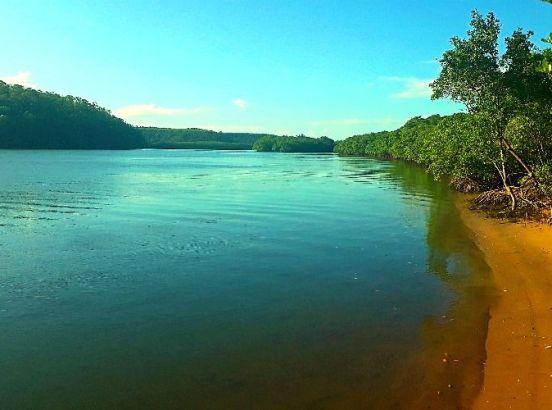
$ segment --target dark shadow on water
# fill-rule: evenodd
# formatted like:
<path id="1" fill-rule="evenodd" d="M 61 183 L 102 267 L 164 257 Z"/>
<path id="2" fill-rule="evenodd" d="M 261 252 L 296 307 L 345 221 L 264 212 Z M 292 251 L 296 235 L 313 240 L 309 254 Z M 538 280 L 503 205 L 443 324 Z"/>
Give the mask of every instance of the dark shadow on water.
<path id="1" fill-rule="evenodd" d="M 407 199 L 425 197 L 431 198 L 428 211 L 426 240 L 428 247 L 427 270 L 455 292 L 456 298 L 444 315 L 427 319 L 421 329 L 423 348 L 406 366 L 404 377 L 398 377 L 391 386 L 396 392 L 398 398 L 395 403 L 389 403 L 389 395 L 383 397 L 378 408 L 397 408 L 466 409 L 470 408 L 483 383 L 483 367 L 486 356 L 485 347 L 490 306 L 494 303 L 496 295 L 492 280 L 492 273 L 482 253 L 472 240 L 472 234 L 462 221 L 455 199 L 455 195 L 446 184 L 432 181 L 430 176 L 416 166 L 402 163 L 394 163 L 389 170 L 391 177 L 399 184 Z"/>

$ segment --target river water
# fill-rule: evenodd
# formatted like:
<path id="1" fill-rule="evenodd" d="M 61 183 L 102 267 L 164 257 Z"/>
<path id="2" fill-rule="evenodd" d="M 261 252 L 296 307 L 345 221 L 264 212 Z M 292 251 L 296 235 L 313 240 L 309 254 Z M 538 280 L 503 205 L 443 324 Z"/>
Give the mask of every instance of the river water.
<path id="1" fill-rule="evenodd" d="M 488 310 L 492 297 L 489 269 L 460 218 L 453 195 L 443 183 L 433 181 L 421 169 L 400 163 L 337 156 L 241 152 L 140 150 L 129 151 L 0 151 L 0 408 L 184 408 L 188 409 L 341 408 L 468 408 L 481 383 Z"/>

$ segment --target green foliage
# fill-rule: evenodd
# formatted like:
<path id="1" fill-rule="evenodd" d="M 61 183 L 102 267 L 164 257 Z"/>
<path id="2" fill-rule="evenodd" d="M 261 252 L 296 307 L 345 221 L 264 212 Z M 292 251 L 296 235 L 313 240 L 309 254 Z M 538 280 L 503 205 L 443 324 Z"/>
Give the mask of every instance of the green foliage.
<path id="1" fill-rule="evenodd" d="M 209 141 L 198 141 L 196 142 L 186 142 L 164 143 L 162 142 L 154 144 L 147 145 L 147 148 L 158 149 L 192 149 L 215 150 L 251 150 L 251 144 L 235 143 L 231 142 Z"/>
<path id="2" fill-rule="evenodd" d="M 538 66 L 538 71 L 545 73 L 550 76 L 552 76 L 552 49 L 549 48 L 542 51 L 542 60 L 539 67 Z M 552 46 L 552 32 L 547 37 L 542 39 L 542 41 Z"/>
<path id="3" fill-rule="evenodd" d="M 478 136 L 486 131 L 485 126 L 477 116 L 459 113 L 451 116 L 442 117 L 437 115 L 426 118 L 414 117 L 399 129 L 391 132 L 387 131 L 355 136 L 336 143 L 335 152 L 341 155 L 356 156 L 365 156 L 383 159 L 394 159 L 414 162 L 425 166 L 436 179 L 445 176 L 464 178 L 472 178 L 486 185 L 494 184 L 496 178 L 494 169 L 487 159 L 491 155 L 492 146 L 488 144 L 480 145 Z"/>
<path id="4" fill-rule="evenodd" d="M 292 137 L 250 133 L 226 133 L 194 128 L 184 129 L 176 129 L 145 127 L 133 127 L 96 104 L 77 97 L 59 95 L 27 88 L 17 85 L 9 85 L 0 81 L 0 148 L 17 149 L 127 149 L 138 148 L 248 150 L 253 148 L 257 140 L 264 139 L 254 148 L 260 151 L 301 152 L 329 152 L 333 150 L 334 141 L 325 137 L 316 139 L 303 136 Z"/>
<path id="5" fill-rule="evenodd" d="M 484 137 L 489 135 L 489 125 L 481 116 L 459 113 L 450 116 L 444 117 L 426 134 L 425 164 L 434 175 L 439 178 L 445 176 L 461 179 L 468 178 L 476 181 L 482 186 L 491 186 L 497 183 L 496 171 L 492 165 L 492 158 L 494 157 L 496 148 L 491 139 Z"/>
<path id="6" fill-rule="evenodd" d="M 442 69 L 440 75 L 432 84 L 434 98 L 447 98 L 463 103 L 471 114 L 477 117 L 479 123 L 484 124 L 483 132 L 477 132 L 471 142 L 474 147 L 485 147 L 485 156 L 481 156 L 482 162 L 493 165 L 512 200 L 512 209 L 516 208 L 516 199 L 510 186 L 529 180 L 540 186 L 534 170 L 550 160 L 547 139 L 549 135 L 552 98 L 552 77 L 543 68 L 547 63 L 547 54 L 535 48 L 531 40 L 532 32 L 524 32 L 519 29 L 505 39 L 505 52 L 500 56 L 498 44 L 500 25 L 494 14 L 490 13 L 485 17 L 473 11 L 467 39 L 452 38 L 452 49 L 445 52 L 440 61 Z"/>
<path id="7" fill-rule="evenodd" d="M 490 13 L 485 17 L 473 11 L 467 39 L 453 37 L 451 41 L 453 48 L 445 52 L 440 60 L 442 68 L 440 75 L 431 85 L 433 89 L 432 98 L 448 98 L 464 104 L 470 113 L 486 116 L 493 125 L 491 130 L 497 144 L 508 145 L 508 141 L 504 141 L 504 132 L 509 121 L 515 116 L 528 110 L 534 112 L 537 106 L 548 110 L 552 99 L 552 83 L 550 78 L 539 70 L 545 60 L 544 54 L 535 48 L 531 40 L 532 32 L 524 32 L 518 29 L 509 37 L 505 39 L 505 51 L 503 55 L 499 54 L 498 40 L 500 25 L 494 14 Z"/>
<path id="8" fill-rule="evenodd" d="M 122 149 L 141 148 L 144 143 L 141 133 L 131 126 L 96 104 L 78 97 L 68 96 L 64 97 L 53 93 L 40 91 L 16 85 L 8 85 L 0 80 L 0 148 L 17 149 Z"/>
<path id="9" fill-rule="evenodd" d="M 541 64 L 540 71 L 549 74 L 547 75 L 552 75 L 552 49 L 548 49 L 543 52 L 543 56 L 544 58 Z M 548 44 L 552 44 L 552 33 L 550 33 L 547 37 L 542 39 L 542 41 Z M 552 0 L 542 0 L 551 4 L 552 4 Z"/>
<path id="10" fill-rule="evenodd" d="M 527 111 L 512 118 L 509 122 L 505 131 L 506 136 L 516 151 L 520 153 L 524 158 L 528 158 L 531 163 L 535 166 L 552 163 L 552 115 L 540 110 L 536 110 L 532 112 Z"/>
<path id="11" fill-rule="evenodd" d="M 473 11 L 467 38 L 452 37 L 452 49 L 445 52 L 440 60 L 442 69 L 440 75 L 431 85 L 433 89 L 433 98 L 448 98 L 465 105 L 468 112 L 445 117 L 413 118 L 396 131 L 354 136 L 336 144 L 334 151 L 341 155 L 366 155 L 372 157 L 397 159 L 415 162 L 425 166 L 437 179 L 444 176 L 475 181 L 479 186 L 494 187 L 503 185 L 512 196 L 513 208 L 516 201 L 509 186 L 531 179 L 545 189 L 552 186 L 552 76 L 540 68 L 550 60 L 550 50 L 540 51 L 531 42 L 532 33 L 517 30 L 505 40 L 505 51 L 501 56 L 498 44 L 500 25 L 495 16 L 491 13 L 484 17 Z"/>
<path id="12" fill-rule="evenodd" d="M 426 163 L 427 151 L 427 137 L 433 128 L 440 120 L 440 115 L 435 115 L 424 119 L 421 117 L 415 117 L 406 122 L 405 125 L 398 130 L 397 134 L 390 147 L 391 156 L 397 158 L 422 164 Z"/>
<path id="13" fill-rule="evenodd" d="M 346 156 L 367 156 L 375 158 L 384 159 L 390 158 L 390 145 L 394 136 L 393 132 L 384 131 L 384 132 L 360 135 L 357 135 L 335 143 L 334 152 Z"/>
<path id="14" fill-rule="evenodd" d="M 547 195 L 552 196 L 552 164 L 551 163 L 540 165 L 535 168 L 535 174 L 538 180 L 541 181 L 541 184 Z"/>
<path id="15" fill-rule="evenodd" d="M 474 11 L 472 13 L 471 28 L 468 32 L 468 37 L 464 39 L 456 36 L 451 39 L 452 49 L 445 52 L 440 60 L 441 68 L 440 76 L 431 84 L 433 91 L 432 99 L 449 98 L 457 102 L 464 103 L 470 112 L 476 112 L 485 109 L 490 100 L 502 98 L 502 90 L 500 84 L 500 68 L 498 46 L 498 38 L 500 31 L 500 25 L 494 14 L 490 13 L 485 17 Z"/>
<path id="16" fill-rule="evenodd" d="M 251 149 L 264 152 L 333 152 L 334 141 L 326 137 L 316 138 L 311 138 L 301 135 L 296 137 L 249 133 L 224 133 L 194 128 L 184 129 L 174 129 L 147 127 L 141 127 L 140 130 L 144 136 L 148 148 L 211 149 L 217 149 L 234 150 Z"/>
<path id="17" fill-rule="evenodd" d="M 179 149 L 214 149 L 237 150 L 247 150 L 252 149 L 254 142 L 267 134 L 243 133 L 226 133 L 194 128 L 182 129 L 178 129 L 147 127 L 139 127 L 146 141 L 146 146 L 150 148 Z"/>
<path id="18" fill-rule="evenodd" d="M 254 150 L 262 152 L 315 152 L 319 153 L 326 152 L 332 152 L 334 148 L 334 141 L 328 137 L 312 138 L 301 135 L 295 137 L 291 136 L 274 136 L 269 135 L 259 138 L 253 145 Z"/>

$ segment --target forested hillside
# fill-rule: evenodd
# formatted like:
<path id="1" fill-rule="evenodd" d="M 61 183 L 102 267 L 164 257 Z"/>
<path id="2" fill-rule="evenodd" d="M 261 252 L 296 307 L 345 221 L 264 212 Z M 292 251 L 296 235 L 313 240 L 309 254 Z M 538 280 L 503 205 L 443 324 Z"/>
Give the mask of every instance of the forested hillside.
<path id="1" fill-rule="evenodd" d="M 138 130 L 113 115 L 105 109 L 82 98 L 70 96 L 62 96 L 49 92 L 44 92 L 16 85 L 8 85 L 0 80 L 0 148 L 19 149 L 126 149 L 142 147 L 144 143 L 142 135 Z"/>
<path id="2" fill-rule="evenodd" d="M 238 133 L 218 132 L 195 128 L 180 129 L 145 127 L 134 127 L 113 115 L 107 110 L 80 97 L 64 96 L 49 92 L 45 92 L 17 85 L 8 85 L 0 80 L 0 149 L 131 149 L 140 148 L 250 150 L 258 140 L 264 141 L 255 148 L 260 151 L 299 152 L 332 152 L 334 141 L 324 137 L 317 139 L 302 136 L 296 137 L 285 137 L 256 133 Z"/>
<path id="3" fill-rule="evenodd" d="M 228 149 L 226 150 L 238 149 L 251 150 L 255 141 L 268 134 L 244 133 L 238 133 L 218 132 L 196 128 L 178 129 L 147 127 L 140 127 L 139 129 L 145 138 L 146 146 L 152 148 L 180 148 L 185 149 L 189 148 L 208 149 Z"/>

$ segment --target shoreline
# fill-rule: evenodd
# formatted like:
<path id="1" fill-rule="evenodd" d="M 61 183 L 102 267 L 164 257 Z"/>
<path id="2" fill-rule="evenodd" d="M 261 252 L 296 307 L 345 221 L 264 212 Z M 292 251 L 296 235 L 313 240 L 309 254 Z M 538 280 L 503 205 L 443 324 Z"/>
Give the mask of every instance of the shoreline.
<path id="1" fill-rule="evenodd" d="M 544 224 L 532 223 L 515 223 L 486 217 L 482 212 L 469 210 L 468 201 L 465 197 L 458 199 L 457 203 L 462 219 L 473 235 L 474 241 L 484 254 L 486 261 L 491 268 L 498 296 L 496 303 L 491 306 L 487 337 L 485 345 L 487 358 L 485 363 L 483 385 L 473 405 L 473 409 L 548 409 L 552 407 L 552 229 Z"/>

